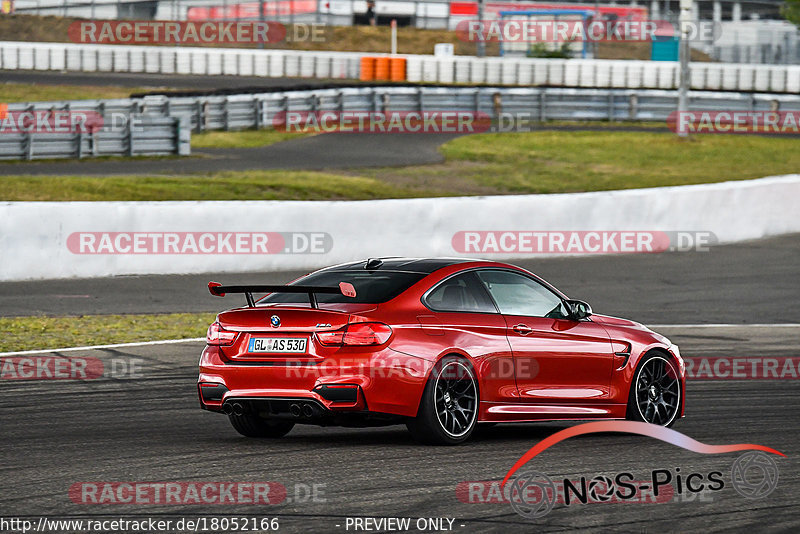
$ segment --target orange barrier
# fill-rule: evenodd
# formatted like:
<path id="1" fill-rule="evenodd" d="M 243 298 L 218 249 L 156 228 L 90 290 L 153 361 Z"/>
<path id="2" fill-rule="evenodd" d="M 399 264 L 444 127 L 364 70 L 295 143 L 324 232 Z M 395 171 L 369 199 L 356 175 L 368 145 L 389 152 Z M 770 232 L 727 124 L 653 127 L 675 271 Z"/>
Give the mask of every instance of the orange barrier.
<path id="1" fill-rule="evenodd" d="M 390 61 L 390 65 L 389 80 L 394 81 L 402 81 L 406 80 L 406 58 L 401 58 L 393 57 Z"/>
<path id="2" fill-rule="evenodd" d="M 382 56 L 362 56 L 360 64 L 360 80 L 365 81 L 370 81 L 374 80 L 383 81 L 403 81 L 407 79 L 406 70 L 407 63 L 406 58 Z"/>
<path id="3" fill-rule="evenodd" d="M 360 80 L 365 81 L 370 81 L 375 79 L 375 57 L 364 56 L 361 58 L 360 71 Z"/>
<path id="4" fill-rule="evenodd" d="M 382 81 L 389 80 L 389 75 L 390 57 L 376 57 L 375 60 L 375 80 L 380 80 Z"/>

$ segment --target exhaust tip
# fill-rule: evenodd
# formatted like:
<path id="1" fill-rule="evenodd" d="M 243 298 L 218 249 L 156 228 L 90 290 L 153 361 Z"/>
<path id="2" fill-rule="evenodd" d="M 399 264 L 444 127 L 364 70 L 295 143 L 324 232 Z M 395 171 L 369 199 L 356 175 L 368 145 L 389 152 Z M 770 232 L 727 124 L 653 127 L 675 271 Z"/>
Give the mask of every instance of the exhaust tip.
<path id="1" fill-rule="evenodd" d="M 233 408 L 231 404 L 232 403 L 224 403 L 222 406 L 222 410 L 224 414 L 229 415 L 233 414 Z"/>
<path id="2" fill-rule="evenodd" d="M 244 413 L 244 409 L 243 405 L 237 402 L 232 404 L 232 411 L 234 415 L 239 416 L 243 415 Z"/>
<path id="3" fill-rule="evenodd" d="M 309 404 L 304 404 L 302 408 L 303 415 L 308 418 L 310 418 L 314 416 L 314 411 L 313 407 Z"/>
<path id="4" fill-rule="evenodd" d="M 301 413 L 301 407 L 297 404 L 295 403 L 290 405 L 289 410 L 292 416 L 296 417 L 300 417 Z"/>

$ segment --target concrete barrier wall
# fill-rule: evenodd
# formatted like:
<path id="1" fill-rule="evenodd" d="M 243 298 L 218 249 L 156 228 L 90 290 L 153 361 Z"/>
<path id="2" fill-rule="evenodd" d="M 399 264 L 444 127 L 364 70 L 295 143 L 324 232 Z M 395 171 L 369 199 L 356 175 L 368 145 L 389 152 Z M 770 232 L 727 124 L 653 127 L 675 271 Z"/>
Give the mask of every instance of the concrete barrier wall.
<path id="1" fill-rule="evenodd" d="M 493 233 L 497 239 L 507 232 L 516 236 L 525 232 L 653 232 L 657 234 L 680 231 L 713 233 L 718 243 L 729 243 L 800 231 L 796 202 L 800 195 L 800 174 L 754 180 L 690 186 L 569 194 L 476 197 L 340 202 L 273 201 L 168 202 L 0 202 L 0 280 L 51 279 L 135 274 L 264 271 L 318 267 L 356 259 L 386 255 L 483 257 L 497 259 L 545 255 L 541 253 L 506 248 L 506 244 L 464 250 L 464 233 Z"/>
<path id="2" fill-rule="evenodd" d="M 143 73 L 356 79 L 361 75 L 361 58 L 375 53 L 237 49 L 193 47 L 139 46 L 0 41 L 0 69 L 23 70 Z M 411 82 L 488 84 L 643 89 L 677 89 L 679 80 L 678 65 L 674 62 L 614 60 L 553 59 L 456 56 L 440 57 L 429 55 L 396 55 L 406 59 L 406 79 Z M 691 66 L 691 89 L 788 93 L 800 93 L 800 65 L 770 65 L 694 62 Z"/>

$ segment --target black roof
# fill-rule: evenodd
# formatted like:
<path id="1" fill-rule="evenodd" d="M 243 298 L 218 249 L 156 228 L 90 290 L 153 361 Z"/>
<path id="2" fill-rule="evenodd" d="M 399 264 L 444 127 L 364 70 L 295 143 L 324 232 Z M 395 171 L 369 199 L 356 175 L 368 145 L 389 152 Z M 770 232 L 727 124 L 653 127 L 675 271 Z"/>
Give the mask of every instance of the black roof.
<path id="1" fill-rule="evenodd" d="M 337 265 L 324 270 L 339 271 L 366 270 L 367 262 L 377 263 L 376 260 L 382 262 L 378 266 L 368 270 L 378 270 L 410 272 L 429 274 L 439 269 L 453 265 L 473 261 L 472 259 L 452 258 L 413 258 L 391 257 L 385 257 L 381 258 L 371 258 L 366 260 Z"/>

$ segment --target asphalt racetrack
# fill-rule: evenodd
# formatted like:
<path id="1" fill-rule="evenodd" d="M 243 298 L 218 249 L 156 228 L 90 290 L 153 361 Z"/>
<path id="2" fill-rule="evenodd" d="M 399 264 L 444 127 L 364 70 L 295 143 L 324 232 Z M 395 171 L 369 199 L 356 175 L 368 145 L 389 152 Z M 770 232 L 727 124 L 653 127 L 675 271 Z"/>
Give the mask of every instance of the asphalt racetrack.
<path id="1" fill-rule="evenodd" d="M 159 175 L 278 169 L 315 170 L 343 168 L 399 166 L 431 164 L 444 162 L 444 156 L 437 151 L 440 145 L 458 136 L 458 134 L 430 134 L 330 133 L 285 141 L 263 147 L 247 148 L 206 148 L 192 150 L 192 156 L 181 158 L 135 158 L 131 160 L 107 159 L 73 161 L 7 162 L 0 164 L 0 175 L 129 175 L 136 174 Z"/>
<path id="2" fill-rule="evenodd" d="M 103 378 L 82 381 L 2 381 L 0 426 L 3 435 L 2 516 L 26 517 L 36 523 L 41 516 L 80 519 L 155 518 L 176 521 L 179 517 L 280 517 L 280 532 L 354 532 L 354 518 L 408 517 L 453 519 L 451 532 L 597 531 L 597 532 L 795 532 L 800 529 L 798 456 L 800 456 L 798 377 L 783 380 L 688 380 L 686 417 L 674 429 L 708 445 L 760 444 L 780 450 L 786 457 L 773 456 L 780 473 L 777 488 L 764 499 L 746 499 L 731 486 L 732 463 L 741 453 L 699 454 L 645 436 L 600 433 L 563 441 L 538 456 L 528 466 L 557 480 L 631 472 L 638 481 L 651 480 L 652 470 L 667 469 L 675 476 L 721 472 L 725 485 L 720 491 L 674 492 L 663 502 L 557 504 L 549 515 L 530 521 L 515 513 L 507 502 L 471 503 L 469 493 L 456 491 L 470 481 L 499 481 L 528 448 L 572 423 L 501 425 L 479 430 L 467 444 L 458 447 L 426 447 L 415 444 L 402 426 L 359 430 L 297 426 L 281 441 L 250 440 L 236 435 L 225 416 L 201 411 L 196 398 L 196 366 L 203 342 L 178 343 L 51 353 L 57 357 L 93 357 L 105 362 Z M 575 298 L 586 298 L 598 312 L 623 315 L 652 325 L 680 345 L 685 358 L 749 358 L 800 357 L 800 235 L 713 248 L 710 252 L 555 259 L 519 263 L 540 273 Z M 204 286 L 210 276 L 224 281 L 285 282 L 293 273 L 113 278 L 104 280 L 0 284 L 2 315 L 216 310 L 237 303 L 208 296 Z M 69 489 L 76 482 L 275 481 L 287 487 L 287 499 L 270 506 L 212 505 L 81 504 L 70 499 Z M 319 489 L 316 500 L 305 491 L 315 483 Z M 473 502 L 488 497 L 477 490 Z"/>
<path id="3" fill-rule="evenodd" d="M 713 493 L 677 496 L 665 503 L 595 503 L 555 507 L 549 515 L 529 523 L 504 503 L 471 504 L 460 501 L 455 490 L 462 481 L 500 481 L 514 462 L 533 445 L 569 424 L 501 425 L 481 431 L 462 447 L 426 447 L 415 444 L 403 427 L 360 429 L 297 427 L 286 437 L 276 441 L 251 440 L 238 436 L 223 415 L 200 411 L 195 395 L 195 366 L 202 343 L 88 351 L 79 355 L 138 362 L 140 377 L 72 382 L 8 382 L 2 387 L 3 477 L 7 489 L 0 498 L 3 516 L 54 517 L 160 517 L 242 515 L 280 518 L 282 532 L 346 532 L 346 517 L 455 517 L 455 532 L 564 531 L 574 530 L 672 532 L 714 531 L 795 532 L 800 524 L 797 495 L 799 442 L 797 381 L 698 381 L 688 383 L 687 417 L 676 424 L 675 429 L 708 444 L 758 443 L 775 448 L 788 456 L 776 460 L 780 473 L 778 489 L 762 500 L 747 500 L 729 487 Z M 627 471 L 646 481 L 653 469 L 681 469 L 682 473 L 721 471 L 727 479 L 736 454 L 701 455 L 639 435 L 605 434 L 568 439 L 534 459 L 532 466 L 553 478 L 576 478 Z M 73 483 L 95 481 L 273 481 L 287 486 L 289 499 L 295 499 L 295 485 L 324 484 L 324 502 L 284 502 L 270 506 L 74 504 L 67 494 Z M 733 330 L 683 330 L 686 334 L 669 334 L 694 356 L 717 352 L 720 343 L 736 348 L 737 354 L 762 355 L 760 344 L 750 342 L 750 330 L 746 327 Z M 788 352 L 799 353 L 796 340 Z"/>
<path id="4" fill-rule="evenodd" d="M 571 297 L 588 301 L 596 312 L 630 318 L 647 324 L 800 323 L 800 233 L 770 239 L 713 247 L 704 252 L 675 252 L 655 254 L 613 255 L 521 260 L 515 263 L 540 275 Z M 236 305 L 236 301 L 210 296 L 205 285 L 211 280 L 227 283 L 286 283 L 305 273 L 295 272 L 223 274 L 124 276 L 96 279 L 18 282 L 0 282 L 0 316 L 194 312 L 215 311 Z"/>

